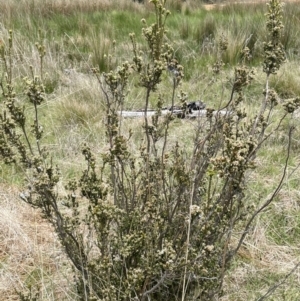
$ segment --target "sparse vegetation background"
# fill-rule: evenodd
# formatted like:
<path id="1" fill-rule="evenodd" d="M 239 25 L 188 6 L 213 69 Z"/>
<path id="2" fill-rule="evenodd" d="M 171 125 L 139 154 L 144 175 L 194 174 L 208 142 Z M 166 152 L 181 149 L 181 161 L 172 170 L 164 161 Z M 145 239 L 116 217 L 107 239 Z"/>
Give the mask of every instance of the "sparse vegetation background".
<path id="1" fill-rule="evenodd" d="M 0 232 L 0 300 L 270 300 L 299 300 L 299 239 L 300 235 L 299 202 L 299 77 L 299 46 L 300 3 L 276 1 L 249 3 L 218 2 L 208 10 L 205 1 L 102 1 L 18 1 L 10 0 L 0 3 L 1 111 L 0 150 L 1 155 Z M 206 105 L 207 115 L 196 120 L 175 118 L 175 104 L 185 111 L 188 101 L 202 100 Z M 156 110 L 155 116 L 130 119 L 120 117 L 121 110 Z M 165 107 L 170 108 L 168 115 L 161 114 Z"/>

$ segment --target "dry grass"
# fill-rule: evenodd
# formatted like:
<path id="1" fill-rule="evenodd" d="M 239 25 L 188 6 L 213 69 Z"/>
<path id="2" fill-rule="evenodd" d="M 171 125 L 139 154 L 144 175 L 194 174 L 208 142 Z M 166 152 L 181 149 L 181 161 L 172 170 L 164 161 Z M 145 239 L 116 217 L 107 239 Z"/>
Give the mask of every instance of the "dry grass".
<path id="1" fill-rule="evenodd" d="M 212 10 L 218 8 L 223 7 L 227 5 L 244 4 L 264 4 L 268 2 L 268 0 L 246 0 L 240 1 L 232 0 L 229 0 L 219 3 L 218 2 L 213 4 L 204 4 L 203 7 L 204 8 L 207 10 Z M 299 2 L 299 0 L 287 0 L 283 2 L 286 3 L 292 3 Z"/>
<path id="2" fill-rule="evenodd" d="M 243 246 L 239 251 L 238 256 L 238 260 L 239 264 L 231 270 L 231 271 L 226 277 L 224 288 L 224 295 L 219 301 L 255 300 L 266 293 L 270 287 L 279 283 L 290 273 L 299 262 L 299 248 L 295 246 L 283 245 L 276 244 L 268 238 L 267 232 L 268 224 L 266 220 L 258 219 L 253 229 L 252 233 L 245 242 Z M 285 282 L 280 285 L 273 295 L 271 300 L 289 300 L 294 301 L 296 297 L 300 297 L 299 293 L 295 293 L 294 288 L 300 288 L 300 268 L 298 267 L 291 276 L 287 278 Z M 286 295 L 286 299 L 282 299 L 282 295 Z"/>
<path id="3" fill-rule="evenodd" d="M 46 16 L 56 14 L 58 13 L 67 15 L 75 11 L 86 12 L 100 11 L 104 11 L 110 9 L 130 10 L 133 12 L 139 12 L 147 10 L 149 7 L 148 1 L 145 1 L 145 5 L 140 5 L 139 3 L 128 0 L 103 0 L 99 1 L 77 0 L 39 0 L 31 1 L 29 4 L 27 0 L 8 0 L 6 1 L 1 1 L 0 6 L 0 10 L 6 17 L 8 20 L 13 14 L 15 18 L 16 12 L 21 15 L 22 13 L 26 13 L 30 15 L 39 14 Z"/>
<path id="4" fill-rule="evenodd" d="M 17 189 L 1 185 L 0 188 L 0 286 L 0 301 L 19 300 L 16 291 L 27 292 L 29 286 L 40 286 L 40 300 L 73 300 L 74 295 L 70 292 L 72 282 L 70 267 L 67 262 L 52 228 L 43 220 L 38 212 L 20 201 Z"/>

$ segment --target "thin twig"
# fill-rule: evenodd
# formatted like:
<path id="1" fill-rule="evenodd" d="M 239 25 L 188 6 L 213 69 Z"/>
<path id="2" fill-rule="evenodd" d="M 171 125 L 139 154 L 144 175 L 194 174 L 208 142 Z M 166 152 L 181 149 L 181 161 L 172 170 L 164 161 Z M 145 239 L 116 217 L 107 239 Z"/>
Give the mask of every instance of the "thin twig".
<path id="1" fill-rule="evenodd" d="M 192 184 L 192 190 L 190 196 L 189 208 L 188 225 L 187 235 L 186 244 L 185 264 L 184 271 L 182 293 L 182 301 L 184 301 L 187 289 L 188 284 L 186 284 L 187 278 L 186 280 L 187 272 L 188 257 L 189 251 L 190 238 L 191 226 L 191 221 L 192 215 L 191 208 L 193 203 L 193 199 L 195 188 L 195 178 Z M 193 177 L 196 178 L 196 175 Z"/>
<path id="2" fill-rule="evenodd" d="M 167 273 L 164 273 L 160 280 L 150 289 L 143 293 L 142 298 L 141 296 L 141 300 L 145 300 L 146 297 L 157 289 L 164 281 L 167 276 Z"/>
<path id="3" fill-rule="evenodd" d="M 273 201 L 275 197 L 279 192 L 280 191 L 287 173 L 288 166 L 288 162 L 290 157 L 291 142 L 291 138 L 294 127 L 291 127 L 289 131 L 289 136 L 287 154 L 283 171 L 282 176 L 279 183 L 271 196 L 259 209 L 255 211 L 251 217 L 246 225 L 242 235 L 236 248 L 234 251 L 231 256 L 234 256 L 237 252 L 241 246 L 244 240 L 248 233 L 253 221 L 256 217 L 259 214 Z"/>
<path id="4" fill-rule="evenodd" d="M 282 280 L 275 284 L 271 287 L 269 289 L 265 294 L 255 301 L 260 301 L 264 300 L 273 294 L 276 289 L 285 283 L 288 278 L 293 274 L 300 265 L 300 262 L 298 262 L 292 270 L 286 275 L 285 276 Z"/>

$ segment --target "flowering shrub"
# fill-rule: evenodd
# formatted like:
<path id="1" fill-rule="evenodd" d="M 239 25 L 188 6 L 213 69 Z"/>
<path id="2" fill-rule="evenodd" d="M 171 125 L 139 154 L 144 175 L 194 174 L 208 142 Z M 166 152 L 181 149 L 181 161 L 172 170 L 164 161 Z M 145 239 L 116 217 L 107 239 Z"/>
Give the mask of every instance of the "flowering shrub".
<path id="1" fill-rule="evenodd" d="M 187 158 L 185 149 L 178 143 L 172 143 L 169 138 L 170 125 L 175 119 L 172 108 L 167 116 L 160 114 L 163 104 L 159 89 L 163 73 L 172 71 L 171 100 L 173 109 L 177 92 L 184 108 L 186 105 L 186 94 L 178 89 L 184 77 L 184 68 L 174 57 L 174 49 L 165 41 L 166 23 L 169 13 L 165 7 L 165 0 L 152 0 L 156 18 L 156 22 L 150 25 L 143 19 L 143 34 L 148 48 L 147 52 L 140 50 L 133 33 L 130 37 L 133 48 L 133 58 L 107 73 L 101 73 L 95 69 L 94 74 L 97 78 L 105 100 L 107 151 L 96 157 L 87 144 L 82 151 L 87 166 L 78 178 L 70 179 L 65 185 L 67 196 L 57 193 L 56 187 L 61 177 L 60 171 L 40 141 L 43 136 L 43 129 L 39 117 L 39 106 L 46 100 L 42 74 L 44 51 L 43 45 L 37 45 L 41 61 L 41 76 L 32 75 L 32 79 L 26 79 L 24 92 L 34 110 L 34 121 L 30 125 L 14 91 L 11 65 L 12 33 L 9 38 L 8 50 L 2 45 L 0 51 L 6 77 L 1 83 L 4 99 L 2 106 L 0 137 L 0 155 L 4 163 L 20 165 L 26 174 L 28 187 L 20 195 L 21 199 L 42 211 L 44 217 L 52 224 L 73 267 L 76 278 L 76 287 L 79 300 L 211 300 L 222 294 L 222 284 L 231 262 L 242 244 L 255 217 L 272 201 L 282 185 L 282 180 L 273 195 L 259 208 L 253 208 L 245 195 L 248 171 L 254 168 L 258 150 L 273 133 L 266 134 L 272 113 L 278 105 L 275 92 L 269 89 L 268 80 L 270 75 L 275 73 L 284 61 L 284 52 L 279 40 L 282 28 L 280 0 L 270 0 L 267 18 L 269 41 L 264 45 L 265 55 L 263 69 L 267 76 L 266 81 L 265 97 L 260 110 L 252 121 L 241 108 L 244 89 L 253 79 L 253 70 L 247 66 L 247 49 L 243 50 L 245 60 L 235 69 L 230 96 L 220 115 L 220 110 L 207 109 L 207 114 L 195 131 L 192 154 Z M 128 81 L 134 74 L 138 76 L 138 85 L 145 91 L 143 132 L 145 137 L 136 154 L 130 150 L 131 135 L 123 132 L 120 116 L 128 90 Z M 284 106 L 286 111 L 279 123 L 299 106 L 299 98 L 287 100 Z M 150 119 L 147 115 L 151 95 L 157 98 L 156 114 Z M 213 68 L 217 77 L 223 66 L 220 56 Z M 232 242 L 232 235 L 237 228 L 240 232 L 237 242 Z M 226 39 L 222 37 L 220 51 L 226 51 Z"/>

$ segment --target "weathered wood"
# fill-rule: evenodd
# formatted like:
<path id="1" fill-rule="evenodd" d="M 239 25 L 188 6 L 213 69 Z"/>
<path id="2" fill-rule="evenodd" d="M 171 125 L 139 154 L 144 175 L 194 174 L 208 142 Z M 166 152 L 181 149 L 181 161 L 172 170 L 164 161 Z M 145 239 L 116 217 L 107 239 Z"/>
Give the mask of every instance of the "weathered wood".
<path id="1" fill-rule="evenodd" d="M 206 108 L 202 110 L 195 110 L 187 113 L 183 110 L 173 110 L 173 112 L 172 113 L 180 118 L 189 118 L 187 119 L 194 118 L 205 117 L 207 113 L 207 112 Z M 141 110 L 139 111 L 125 111 L 119 112 L 120 115 L 126 118 L 131 118 L 144 117 L 145 115 L 145 111 Z M 213 110 L 213 115 L 219 115 L 217 114 L 224 115 L 228 113 L 228 111 L 227 110 L 223 110 L 217 111 L 218 110 L 214 111 Z M 155 110 L 148 110 L 146 115 L 149 117 L 153 116 L 157 113 L 156 112 Z M 161 111 L 161 115 L 166 115 L 171 113 L 170 109 L 165 109 Z"/>

